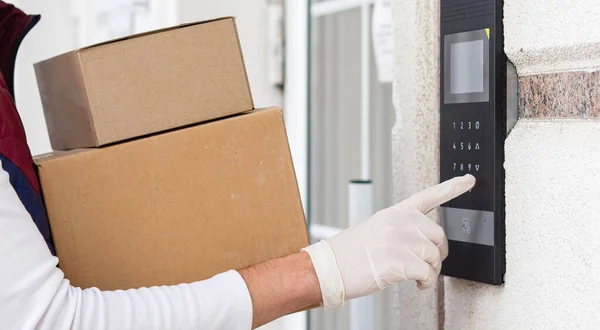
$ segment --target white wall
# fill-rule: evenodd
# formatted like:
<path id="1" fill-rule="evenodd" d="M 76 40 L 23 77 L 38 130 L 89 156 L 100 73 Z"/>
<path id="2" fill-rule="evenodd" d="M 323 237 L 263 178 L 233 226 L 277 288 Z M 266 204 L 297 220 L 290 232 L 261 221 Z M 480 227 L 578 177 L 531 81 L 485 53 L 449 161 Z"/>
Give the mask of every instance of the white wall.
<path id="1" fill-rule="evenodd" d="M 505 30 L 505 50 L 517 68 L 520 75 L 580 70 L 593 70 L 600 67 L 600 1 L 594 0 L 579 0 L 575 1 L 555 0 L 504 0 Z"/>
<path id="2" fill-rule="evenodd" d="M 600 202 L 600 120 L 543 120 L 529 119 L 519 121 L 506 142 L 506 189 L 507 261 L 506 284 L 502 287 L 495 287 L 456 280 L 448 280 L 446 288 L 446 329 L 597 329 L 600 321 Z"/>

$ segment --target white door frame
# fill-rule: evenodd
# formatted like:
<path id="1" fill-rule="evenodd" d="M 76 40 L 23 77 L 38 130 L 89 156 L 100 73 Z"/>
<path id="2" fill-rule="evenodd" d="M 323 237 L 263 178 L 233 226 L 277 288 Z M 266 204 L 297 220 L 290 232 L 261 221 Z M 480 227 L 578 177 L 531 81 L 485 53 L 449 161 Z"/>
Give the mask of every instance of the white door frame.
<path id="1" fill-rule="evenodd" d="M 370 91 L 370 49 L 371 45 L 370 24 L 370 7 L 375 0 L 330 0 L 311 4 L 311 0 L 285 0 L 286 51 L 286 61 L 284 101 L 284 116 L 288 132 L 289 141 L 304 209 L 308 216 L 307 209 L 309 194 L 309 146 L 309 97 L 310 83 L 309 79 L 310 47 L 310 25 L 313 18 L 336 14 L 344 11 L 360 8 L 361 12 L 361 143 L 361 179 L 370 180 L 370 152 L 369 148 L 370 136 L 369 123 Z M 367 325 L 373 323 L 372 315 L 373 301 L 368 299 L 364 299 L 353 304 L 353 311 L 361 314 L 351 320 L 352 329 L 358 328 L 365 320 Z M 310 224 L 309 229 L 311 237 L 314 241 L 330 237 L 344 229 L 322 225 Z M 291 317 L 285 325 L 286 330 L 301 330 L 308 329 L 307 319 L 304 312 Z"/>
<path id="2" fill-rule="evenodd" d="M 312 18 L 336 14 L 344 11 L 361 8 L 361 138 L 361 179 L 368 180 L 370 175 L 369 162 L 369 136 L 370 64 L 370 52 L 371 42 L 369 18 L 370 7 L 375 0 L 332 0 L 320 2 L 311 5 L 309 0 L 285 0 L 286 14 L 286 61 L 284 103 L 284 114 L 287 125 L 289 140 L 300 192 L 305 211 L 307 210 L 309 181 L 308 173 L 309 133 L 308 129 L 309 107 L 308 100 L 310 84 L 309 78 L 309 22 Z M 311 225 L 310 231 L 312 239 L 317 240 L 329 237 L 343 229 L 319 225 Z"/>

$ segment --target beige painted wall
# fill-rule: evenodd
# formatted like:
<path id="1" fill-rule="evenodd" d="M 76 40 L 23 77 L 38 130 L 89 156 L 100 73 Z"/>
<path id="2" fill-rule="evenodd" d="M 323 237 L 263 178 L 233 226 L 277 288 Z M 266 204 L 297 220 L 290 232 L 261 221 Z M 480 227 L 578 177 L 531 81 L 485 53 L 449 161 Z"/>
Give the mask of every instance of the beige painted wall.
<path id="1" fill-rule="evenodd" d="M 439 47 L 437 42 L 439 6 L 439 0 L 394 0 L 393 5 L 395 52 L 397 70 L 394 82 L 394 105 L 396 113 L 396 121 L 392 133 L 394 200 L 398 202 L 423 189 L 439 182 L 439 154 L 438 138 L 439 116 L 438 59 Z M 397 329 L 424 329 L 429 330 L 438 329 L 438 302 L 439 289 L 428 291 L 418 291 L 414 283 L 406 283 L 395 288 L 394 298 L 395 324 Z M 435 213 L 432 217 L 437 222 L 438 218 Z"/>

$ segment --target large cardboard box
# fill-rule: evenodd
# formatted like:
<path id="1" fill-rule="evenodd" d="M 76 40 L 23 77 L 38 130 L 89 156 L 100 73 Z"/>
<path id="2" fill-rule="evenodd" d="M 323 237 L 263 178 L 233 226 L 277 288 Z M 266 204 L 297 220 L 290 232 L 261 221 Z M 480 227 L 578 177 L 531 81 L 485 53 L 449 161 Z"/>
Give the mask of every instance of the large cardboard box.
<path id="1" fill-rule="evenodd" d="M 39 157 L 36 162 L 61 268 L 74 285 L 104 289 L 122 289 L 203 280 L 228 269 L 240 269 L 270 259 L 295 253 L 308 244 L 308 234 L 280 108 L 271 108 L 103 148 L 60 152 Z"/>
<path id="2" fill-rule="evenodd" d="M 234 18 L 223 18 L 210 21 L 194 23 L 114 40 L 73 51 L 35 64 L 35 70 L 53 151 L 99 146 L 250 110 L 254 107 L 237 33 Z"/>

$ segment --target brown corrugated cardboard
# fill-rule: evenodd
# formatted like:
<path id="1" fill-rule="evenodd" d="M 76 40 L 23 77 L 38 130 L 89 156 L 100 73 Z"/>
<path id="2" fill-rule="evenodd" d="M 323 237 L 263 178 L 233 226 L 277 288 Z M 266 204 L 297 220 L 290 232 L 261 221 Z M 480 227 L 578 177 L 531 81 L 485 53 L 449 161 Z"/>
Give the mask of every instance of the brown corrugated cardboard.
<path id="1" fill-rule="evenodd" d="M 230 269 L 239 269 L 270 259 L 295 253 L 308 244 L 308 235 L 280 108 L 270 108 L 106 147 L 54 153 L 36 158 L 36 162 L 61 268 L 75 286 L 119 289 L 197 281 Z"/>
<path id="2" fill-rule="evenodd" d="M 52 146 L 54 150 L 94 147 L 243 112 L 254 108 L 237 33 L 234 18 L 223 18 L 215 20 L 189 24 L 115 40 L 73 51 L 36 64 L 35 69 Z"/>

